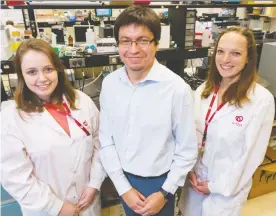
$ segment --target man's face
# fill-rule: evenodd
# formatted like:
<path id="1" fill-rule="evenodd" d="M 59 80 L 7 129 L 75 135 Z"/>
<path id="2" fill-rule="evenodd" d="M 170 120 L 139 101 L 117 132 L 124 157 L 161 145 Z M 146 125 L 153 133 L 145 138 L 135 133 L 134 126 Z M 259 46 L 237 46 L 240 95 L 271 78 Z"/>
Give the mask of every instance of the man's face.
<path id="1" fill-rule="evenodd" d="M 154 62 L 155 58 L 155 54 L 158 49 L 158 47 L 155 43 L 153 34 L 146 26 L 142 25 L 134 24 L 129 25 L 120 27 L 119 32 L 119 42 L 118 51 L 121 59 L 126 66 L 127 72 L 131 72 L 142 73 L 148 72 L 151 68 Z M 130 46 L 129 42 L 134 41 L 137 43 L 133 42 Z"/>

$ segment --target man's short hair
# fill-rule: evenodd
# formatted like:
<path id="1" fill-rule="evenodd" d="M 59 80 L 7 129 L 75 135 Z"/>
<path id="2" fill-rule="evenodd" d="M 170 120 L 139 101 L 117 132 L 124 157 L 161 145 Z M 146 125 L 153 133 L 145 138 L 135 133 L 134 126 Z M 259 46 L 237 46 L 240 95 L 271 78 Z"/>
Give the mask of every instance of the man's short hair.
<path id="1" fill-rule="evenodd" d="M 120 27 L 125 26 L 126 26 L 133 24 L 142 25 L 146 26 L 153 34 L 156 45 L 160 39 L 161 31 L 161 26 L 160 19 L 158 16 L 151 8 L 135 5 L 127 8 L 118 16 L 115 22 L 114 29 L 114 33 L 116 41 L 120 40 L 119 39 L 119 33 Z"/>

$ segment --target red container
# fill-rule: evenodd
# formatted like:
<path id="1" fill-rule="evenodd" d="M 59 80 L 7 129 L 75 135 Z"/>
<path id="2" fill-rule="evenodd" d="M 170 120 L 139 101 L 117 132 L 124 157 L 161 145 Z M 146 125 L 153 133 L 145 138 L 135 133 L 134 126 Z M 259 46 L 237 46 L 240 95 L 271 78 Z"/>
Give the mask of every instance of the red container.
<path id="1" fill-rule="evenodd" d="M 7 0 L 6 3 L 7 6 L 14 6 L 21 5 L 25 5 L 25 1 L 21 0 Z"/>
<path id="2" fill-rule="evenodd" d="M 134 0 L 134 4 L 139 5 L 149 5 L 150 4 L 150 0 Z"/>
<path id="3" fill-rule="evenodd" d="M 193 44 L 195 45 L 193 46 L 202 47 L 202 36 L 203 34 L 199 32 L 197 33 L 196 31 L 195 36 L 195 38 Z"/>

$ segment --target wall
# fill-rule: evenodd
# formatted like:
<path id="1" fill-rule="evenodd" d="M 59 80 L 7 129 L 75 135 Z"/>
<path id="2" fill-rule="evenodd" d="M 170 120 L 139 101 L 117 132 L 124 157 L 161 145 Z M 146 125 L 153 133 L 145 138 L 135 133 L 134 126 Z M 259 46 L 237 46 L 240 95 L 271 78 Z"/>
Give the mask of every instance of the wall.
<path id="1" fill-rule="evenodd" d="M 270 27 L 270 31 L 276 31 L 276 18 L 272 18 L 271 21 Z"/>
<path id="2" fill-rule="evenodd" d="M 24 23 L 22 12 L 22 10 L 20 9 L 3 9 L 1 10 L 0 11 L 0 19 L 1 17 L 0 21 L 2 25 L 3 23 L 5 26 L 5 24 L 7 20 L 11 20 L 14 21 L 15 24 L 19 24 Z"/>

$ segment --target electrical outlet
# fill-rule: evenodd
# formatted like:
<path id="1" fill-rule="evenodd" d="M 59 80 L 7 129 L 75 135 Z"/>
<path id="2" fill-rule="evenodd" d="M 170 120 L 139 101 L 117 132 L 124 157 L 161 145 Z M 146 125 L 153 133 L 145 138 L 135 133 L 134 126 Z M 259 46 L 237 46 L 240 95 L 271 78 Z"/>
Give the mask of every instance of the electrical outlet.
<path id="1" fill-rule="evenodd" d="M 110 55 L 109 58 L 109 64 L 117 64 L 121 63 L 121 61 L 119 55 Z"/>
<path id="2" fill-rule="evenodd" d="M 70 61 L 69 62 L 70 68 L 80 68 L 85 67 L 85 58 L 72 58 L 68 60 Z"/>

